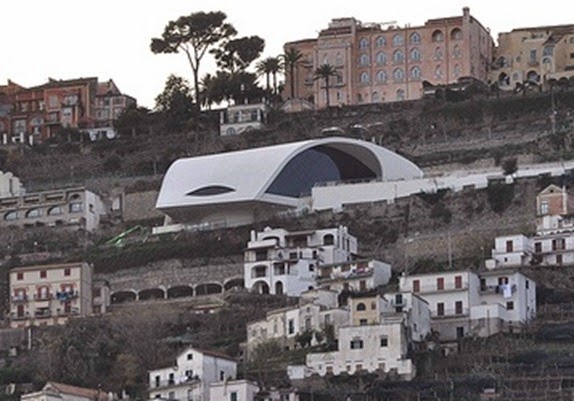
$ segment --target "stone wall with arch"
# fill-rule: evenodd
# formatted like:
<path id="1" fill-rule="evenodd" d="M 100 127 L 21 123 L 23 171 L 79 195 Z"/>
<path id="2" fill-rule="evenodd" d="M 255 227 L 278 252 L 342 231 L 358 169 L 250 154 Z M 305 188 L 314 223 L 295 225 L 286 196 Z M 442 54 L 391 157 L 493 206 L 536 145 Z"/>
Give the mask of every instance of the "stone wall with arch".
<path id="1" fill-rule="evenodd" d="M 96 273 L 96 279 L 106 280 L 109 284 L 112 304 L 137 301 L 144 301 L 190 297 L 219 294 L 239 288 L 243 288 L 243 255 L 227 258 L 193 259 L 173 259 L 154 262 L 135 268 L 126 269 L 111 273 Z"/>

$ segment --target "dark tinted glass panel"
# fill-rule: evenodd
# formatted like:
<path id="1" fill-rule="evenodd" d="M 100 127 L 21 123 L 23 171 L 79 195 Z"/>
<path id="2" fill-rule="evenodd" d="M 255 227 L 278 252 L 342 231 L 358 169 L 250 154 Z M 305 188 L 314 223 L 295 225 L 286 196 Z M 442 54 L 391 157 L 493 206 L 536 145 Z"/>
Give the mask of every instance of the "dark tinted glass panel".
<path id="1" fill-rule="evenodd" d="M 267 190 L 267 193 L 292 197 L 297 197 L 309 195 L 313 186 L 317 183 L 331 181 L 342 181 L 360 179 L 375 179 L 377 174 L 358 159 L 340 150 L 321 146 L 304 151 L 289 161 Z"/>
<path id="2" fill-rule="evenodd" d="M 234 190 L 234 189 L 228 187 L 222 186 L 206 186 L 208 187 L 203 187 L 187 193 L 186 195 L 189 196 L 209 196 L 222 194 L 235 191 Z"/>

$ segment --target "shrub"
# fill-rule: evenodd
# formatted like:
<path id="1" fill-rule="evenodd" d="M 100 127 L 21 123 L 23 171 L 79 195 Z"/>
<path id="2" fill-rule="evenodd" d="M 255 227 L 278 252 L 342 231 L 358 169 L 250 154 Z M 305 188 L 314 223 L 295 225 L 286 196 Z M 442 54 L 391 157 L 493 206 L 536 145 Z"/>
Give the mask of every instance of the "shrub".
<path id="1" fill-rule="evenodd" d="M 487 190 L 487 197 L 491 210 L 496 213 L 500 214 L 510 206 L 514 197 L 515 187 L 514 189 L 514 184 L 489 183 Z"/>

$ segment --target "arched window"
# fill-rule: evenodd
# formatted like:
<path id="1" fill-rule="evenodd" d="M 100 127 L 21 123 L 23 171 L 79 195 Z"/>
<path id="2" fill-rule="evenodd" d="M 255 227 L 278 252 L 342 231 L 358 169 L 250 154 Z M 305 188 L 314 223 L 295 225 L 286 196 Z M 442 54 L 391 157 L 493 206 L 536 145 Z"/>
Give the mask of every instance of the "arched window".
<path id="1" fill-rule="evenodd" d="M 381 101 L 380 100 L 380 96 L 378 92 L 376 91 L 375 90 L 372 94 L 372 101 L 373 103 Z"/>
<path id="2" fill-rule="evenodd" d="M 368 83 L 370 82 L 370 78 L 368 73 L 366 72 L 362 72 L 360 76 L 360 82 L 364 84 Z"/>
<path id="3" fill-rule="evenodd" d="M 552 56 L 554 53 L 554 46 L 552 45 L 548 45 L 544 47 L 543 52 L 543 56 Z"/>
<path id="4" fill-rule="evenodd" d="M 25 217 L 28 218 L 34 218 L 41 217 L 42 213 L 41 214 L 41 209 L 35 208 L 36 209 L 31 209 L 26 212 Z"/>
<path id="5" fill-rule="evenodd" d="M 335 238 L 333 234 L 326 234 L 323 238 L 323 245 L 334 245 L 335 241 Z"/>
<path id="6" fill-rule="evenodd" d="M 365 311 L 366 309 L 366 305 L 364 303 L 360 302 L 361 303 L 358 303 L 356 307 L 356 311 Z"/>
<path id="7" fill-rule="evenodd" d="M 510 81 L 509 77 L 506 73 L 502 72 L 503 73 L 499 74 L 498 81 L 498 85 L 501 86 L 506 86 L 510 85 Z"/>
<path id="8" fill-rule="evenodd" d="M 402 89 L 398 89 L 396 93 L 396 98 L 398 101 L 402 101 L 405 100 L 405 91 Z"/>
<path id="9" fill-rule="evenodd" d="M 454 77 L 457 78 L 461 75 L 461 68 L 459 64 L 457 64 L 454 66 L 453 73 Z"/>
<path id="10" fill-rule="evenodd" d="M 432 41 L 435 42 L 443 42 L 444 40 L 444 34 L 443 32 L 439 30 L 435 30 L 432 35 Z"/>
<path id="11" fill-rule="evenodd" d="M 402 34 L 395 34 L 392 40 L 393 46 L 400 46 L 404 44 L 404 38 Z"/>
<path id="12" fill-rule="evenodd" d="M 327 55 L 326 54 L 323 58 L 323 60 L 322 64 L 330 64 L 329 61 L 329 59 Z"/>
<path id="13" fill-rule="evenodd" d="M 421 78 L 421 71 L 420 67 L 416 66 L 414 66 L 411 70 L 411 78 L 417 80 Z"/>
<path id="14" fill-rule="evenodd" d="M 437 65 L 435 69 L 435 78 L 439 79 L 443 78 L 443 74 L 442 69 L 440 65 Z"/>
<path id="15" fill-rule="evenodd" d="M 453 58 L 460 58 L 461 56 L 461 50 L 459 45 L 455 45 L 453 49 Z"/>
<path id="16" fill-rule="evenodd" d="M 413 61 L 420 61 L 421 57 L 421 54 L 419 49 L 417 48 L 413 48 L 410 52 L 410 59 Z"/>
<path id="17" fill-rule="evenodd" d="M 521 81 L 522 80 L 521 78 L 521 74 L 517 72 L 514 72 L 512 76 L 512 80 L 515 82 Z"/>
<path id="18" fill-rule="evenodd" d="M 343 64 L 343 59 L 341 54 L 337 52 L 335 62 L 336 62 L 336 66 L 342 66 Z"/>
<path id="19" fill-rule="evenodd" d="M 462 40 L 463 36 L 462 30 L 458 28 L 454 28 L 451 32 L 450 37 L 453 40 Z"/>
<path id="20" fill-rule="evenodd" d="M 362 38 L 360 41 L 360 49 L 364 50 L 368 49 L 369 45 L 369 42 L 367 38 Z"/>
<path id="21" fill-rule="evenodd" d="M 410 43 L 413 44 L 419 44 L 421 41 L 421 35 L 417 32 L 413 32 L 410 36 Z"/>
<path id="22" fill-rule="evenodd" d="M 396 50 L 393 54 L 393 62 L 396 63 L 403 63 L 404 61 L 404 54 L 402 50 Z"/>
<path id="23" fill-rule="evenodd" d="M 369 63 L 369 56 L 366 54 L 362 54 L 359 61 L 361 65 L 368 65 Z"/>
<path id="24" fill-rule="evenodd" d="M 49 216 L 60 215 L 64 212 L 63 211 L 61 206 L 55 206 L 48 209 L 47 214 Z"/>
<path id="25" fill-rule="evenodd" d="M 434 58 L 436 60 L 442 60 L 443 56 L 443 53 L 441 48 L 440 47 L 436 47 L 435 49 Z"/>
<path id="26" fill-rule="evenodd" d="M 533 71 L 529 71 L 527 74 L 526 80 L 530 82 L 537 83 L 538 83 L 540 78 L 538 73 L 536 71 L 532 70 Z"/>
<path id="27" fill-rule="evenodd" d="M 387 63 L 387 57 L 385 53 L 383 52 L 378 52 L 376 56 L 376 63 L 380 65 L 383 65 Z"/>
<path id="28" fill-rule="evenodd" d="M 400 82 L 404 80 L 404 73 L 403 69 L 399 68 L 398 68 L 393 71 L 393 77 L 394 81 Z"/>
<path id="29" fill-rule="evenodd" d="M 283 283 L 281 281 L 277 281 L 275 284 L 275 295 L 283 295 Z"/>
<path id="30" fill-rule="evenodd" d="M 377 82 L 387 82 L 387 75 L 385 71 L 384 71 L 381 70 L 376 73 L 376 78 Z"/>
<path id="31" fill-rule="evenodd" d="M 17 220 L 18 219 L 18 215 L 17 211 L 10 211 L 4 214 L 4 220 L 9 221 Z"/>
<path id="32" fill-rule="evenodd" d="M 378 36 L 375 43 L 376 45 L 376 47 L 381 47 L 386 46 L 386 41 L 385 37 L 381 36 Z"/>

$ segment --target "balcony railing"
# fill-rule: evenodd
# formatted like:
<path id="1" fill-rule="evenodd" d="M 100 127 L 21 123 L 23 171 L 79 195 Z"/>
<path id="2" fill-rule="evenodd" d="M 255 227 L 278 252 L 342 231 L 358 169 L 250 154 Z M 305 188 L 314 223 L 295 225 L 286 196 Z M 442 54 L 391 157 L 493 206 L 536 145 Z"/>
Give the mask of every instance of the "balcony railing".
<path id="1" fill-rule="evenodd" d="M 52 299 L 53 299 L 53 295 L 48 293 L 46 294 L 35 294 L 34 296 L 34 300 L 37 301 L 48 301 Z"/>
<path id="2" fill-rule="evenodd" d="M 20 315 L 16 313 L 11 313 L 10 315 L 10 319 L 13 321 L 25 320 L 29 318 L 29 316 L 24 314 L 25 315 Z"/>
<path id="3" fill-rule="evenodd" d="M 199 381 L 199 376 L 196 375 L 192 377 L 185 377 L 165 380 L 155 381 L 153 383 L 153 388 L 157 388 L 174 386 L 184 384 L 190 384 L 192 385 Z"/>
<path id="4" fill-rule="evenodd" d="M 15 303 L 27 302 L 28 300 L 28 296 L 26 295 L 16 295 L 12 296 L 12 302 Z"/>
<path id="5" fill-rule="evenodd" d="M 504 295 L 504 285 L 486 285 L 480 287 L 480 293 L 483 294 L 497 294 Z M 517 288 L 515 284 L 509 285 L 509 286 L 511 294 L 513 294 L 516 292 Z"/>
<path id="6" fill-rule="evenodd" d="M 454 308 L 456 309 L 445 309 L 440 315 L 437 310 L 432 313 L 432 318 L 440 319 L 453 318 L 460 317 L 464 317 L 469 315 L 469 309 L 467 308 L 458 309 Z"/>
<path id="7" fill-rule="evenodd" d="M 48 318 L 52 316 L 52 313 L 50 309 L 37 309 L 36 311 L 35 309 L 34 316 L 36 318 Z"/>
<path id="8" fill-rule="evenodd" d="M 72 300 L 73 299 L 78 298 L 79 295 L 77 291 L 60 291 L 56 292 L 55 297 L 57 300 L 64 301 Z"/>

